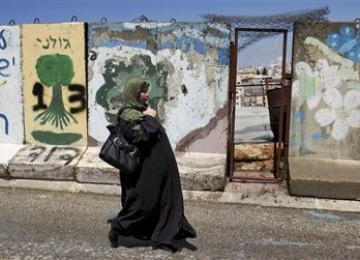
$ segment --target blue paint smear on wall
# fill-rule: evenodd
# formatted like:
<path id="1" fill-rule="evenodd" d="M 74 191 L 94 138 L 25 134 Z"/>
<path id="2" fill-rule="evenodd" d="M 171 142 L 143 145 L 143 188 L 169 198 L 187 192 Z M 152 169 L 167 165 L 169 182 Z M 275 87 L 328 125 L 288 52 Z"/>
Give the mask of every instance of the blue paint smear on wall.
<path id="1" fill-rule="evenodd" d="M 182 52 L 187 53 L 191 51 L 193 45 L 193 50 L 201 55 L 205 56 L 208 52 L 208 48 L 206 44 L 198 39 L 191 37 L 183 37 L 179 35 L 176 40 L 176 44 L 175 45 L 170 41 L 163 42 L 160 48 L 161 49 L 169 48 L 173 48 L 180 49 Z"/>
<path id="2" fill-rule="evenodd" d="M 99 47 L 106 47 L 110 48 L 118 46 L 126 46 L 138 48 L 143 49 L 147 49 L 147 43 L 145 42 L 124 41 L 121 40 L 103 40 L 99 42 Z"/>
<path id="3" fill-rule="evenodd" d="M 159 44 L 159 49 L 169 49 L 174 48 L 174 42 L 170 41 L 164 41 L 166 42 L 162 42 L 160 46 Z"/>
<path id="4" fill-rule="evenodd" d="M 306 144 L 305 143 L 301 143 L 300 148 L 299 146 L 300 150 L 299 148 L 300 152 L 300 154 L 303 155 L 307 154 L 309 150 Z"/>
<path id="5" fill-rule="evenodd" d="M 205 56 L 208 52 L 208 48 L 205 43 L 204 43 L 197 39 L 194 39 L 194 50 L 200 54 Z"/>
<path id="6" fill-rule="evenodd" d="M 159 49 L 169 49 L 173 48 L 180 49 L 182 52 L 187 53 L 191 51 L 192 46 L 193 46 L 193 50 L 200 54 L 201 55 L 205 56 L 208 54 L 209 48 L 207 44 L 203 42 L 198 39 L 195 39 L 191 37 L 179 37 L 176 42 L 168 40 L 163 42 L 159 45 Z M 228 65 L 229 63 L 229 49 L 227 48 L 218 48 L 218 52 L 217 63 L 220 65 Z"/>
<path id="7" fill-rule="evenodd" d="M 5 127 L 5 134 L 8 135 L 9 133 L 9 123 L 7 118 L 5 114 L 0 113 L 0 119 L 1 117 L 4 121 Z"/>
<path id="8" fill-rule="evenodd" d="M 188 53 L 190 50 L 191 45 L 192 41 L 193 40 L 189 37 L 184 37 L 178 36 L 178 38 L 176 42 L 176 48 L 181 50 L 186 53 Z"/>
<path id="9" fill-rule="evenodd" d="M 293 146 L 298 146 L 299 144 L 297 138 L 294 136 L 290 138 L 290 145 Z"/>
<path id="10" fill-rule="evenodd" d="M 187 53 L 191 51 L 191 47 L 193 44 L 193 50 L 201 55 L 205 56 L 208 52 L 208 48 L 206 44 L 197 39 L 189 37 L 185 37 L 177 41 L 175 47 L 173 41 L 166 41 L 161 43 L 158 49 L 167 49 L 176 48 L 181 50 L 182 52 Z M 105 47 L 110 48 L 118 46 L 125 46 L 143 49 L 148 49 L 147 42 L 138 42 L 118 40 L 100 40 L 99 43 L 99 47 Z M 217 63 L 221 65 L 227 65 L 229 62 L 229 50 L 225 48 L 218 48 L 218 56 Z"/>
<path id="11" fill-rule="evenodd" d="M 294 119 L 299 122 L 304 121 L 306 117 L 306 114 L 304 112 L 300 111 L 296 111 L 294 114 Z"/>
<path id="12" fill-rule="evenodd" d="M 210 43 L 204 42 L 207 35 L 213 35 L 208 33 L 209 28 L 206 23 L 201 24 L 193 23 L 180 23 L 165 25 L 154 23 L 153 27 L 150 26 L 146 28 L 156 39 L 156 35 L 161 38 L 158 44 L 158 50 L 167 49 L 178 49 L 185 53 L 192 51 L 194 51 L 205 57 L 208 53 Z M 107 31 L 135 32 L 137 27 L 127 27 L 126 23 L 118 22 L 113 23 L 94 23 L 88 24 L 88 43 L 90 50 L 93 46 L 93 39 L 92 32 L 93 32 L 99 29 Z M 148 45 L 145 41 L 141 42 L 126 41 L 121 39 L 107 40 L 103 39 L 98 42 L 100 47 L 106 47 L 111 48 L 117 46 L 127 46 L 135 48 L 148 49 Z M 216 62 L 220 65 L 229 65 L 229 49 L 217 47 L 218 55 Z M 191 27 L 193 31 L 195 25 L 197 33 L 198 34 L 189 36 L 182 33 L 183 28 Z M 215 36 L 218 40 L 231 39 L 229 34 L 218 31 L 223 36 Z M 167 37 L 168 33 L 176 38 L 171 37 Z M 198 33 L 200 32 L 204 32 L 200 35 Z M 137 25 L 141 27 L 141 24 Z"/>
<path id="13" fill-rule="evenodd" d="M 230 56 L 229 49 L 227 48 L 219 48 L 218 51 L 218 58 L 217 63 L 220 65 L 228 65 L 229 63 Z"/>
<path id="14" fill-rule="evenodd" d="M 323 141 L 325 139 L 325 135 L 323 133 L 319 132 L 314 132 L 311 137 L 313 139 L 311 140 L 318 141 Z"/>

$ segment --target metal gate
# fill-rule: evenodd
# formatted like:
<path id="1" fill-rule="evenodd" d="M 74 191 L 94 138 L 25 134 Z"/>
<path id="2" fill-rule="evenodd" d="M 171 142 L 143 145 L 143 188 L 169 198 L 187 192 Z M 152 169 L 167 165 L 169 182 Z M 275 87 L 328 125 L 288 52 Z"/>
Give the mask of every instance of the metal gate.
<path id="1" fill-rule="evenodd" d="M 284 29 L 271 29 L 249 28 L 235 28 L 235 40 L 231 45 L 230 58 L 229 97 L 230 101 L 229 118 L 228 160 L 228 175 L 230 181 L 246 181 L 277 182 L 283 179 L 285 173 L 288 148 L 289 119 L 290 101 L 291 93 L 290 89 L 291 81 L 291 74 L 286 74 L 287 35 L 288 31 Z M 263 104 L 265 104 L 264 100 L 267 98 L 272 131 L 274 134 L 273 144 L 274 142 L 274 162 L 272 171 L 274 175 L 273 180 L 252 177 L 240 178 L 234 175 L 234 160 L 235 144 L 234 139 L 235 123 L 236 96 L 238 63 L 239 43 L 239 32 L 254 33 L 262 33 L 283 34 L 282 49 L 282 64 L 281 77 L 274 79 L 265 79 L 261 84 L 253 85 L 241 85 L 245 87 L 263 87 Z M 279 86 L 276 88 L 271 88 L 275 85 Z M 241 59 L 241 50 L 240 57 Z"/>

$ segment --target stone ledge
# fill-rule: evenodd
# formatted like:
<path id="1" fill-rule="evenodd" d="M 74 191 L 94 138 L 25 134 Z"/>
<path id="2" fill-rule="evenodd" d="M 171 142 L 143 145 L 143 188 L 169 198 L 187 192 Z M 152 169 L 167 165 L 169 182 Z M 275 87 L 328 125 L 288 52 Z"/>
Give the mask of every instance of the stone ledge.
<path id="1" fill-rule="evenodd" d="M 26 145 L 19 148 L 11 158 L 7 170 L 8 174 L 3 176 L 18 179 L 57 180 L 66 181 L 71 180 L 75 180 L 81 183 L 108 184 L 120 185 L 119 175 L 118 171 L 101 160 L 98 156 L 101 147 L 48 146 L 42 145 Z M 175 153 L 179 168 L 182 187 L 187 190 L 201 190 L 220 191 L 224 190 L 225 182 L 226 156 L 223 154 L 201 153 Z"/>
<path id="2" fill-rule="evenodd" d="M 193 153 L 176 152 L 175 154 L 179 169 L 182 187 L 184 190 L 215 191 L 220 191 L 224 190 L 225 186 L 226 174 L 226 155 L 222 154 L 208 153 L 199 153 L 191 152 Z"/>
<path id="3" fill-rule="evenodd" d="M 119 171 L 113 167 L 109 165 L 99 158 L 99 154 L 101 147 L 88 147 L 76 166 L 75 165 L 76 179 L 77 181 L 83 183 L 92 183 L 115 184 L 120 184 L 119 175 Z"/>
<path id="4" fill-rule="evenodd" d="M 9 180 L 0 180 L 0 187 L 11 188 L 36 189 L 34 190 L 46 190 L 60 192 L 85 193 L 91 193 L 109 195 L 121 195 L 121 187 L 117 185 L 101 184 L 87 184 L 79 183 L 75 181 L 66 181 L 44 180 L 17 179 Z"/>
<path id="5" fill-rule="evenodd" d="M 185 171 L 180 167 L 179 167 L 181 183 L 183 189 L 187 190 L 210 191 L 220 191 L 224 190 L 225 184 L 225 173 L 223 169 L 210 169 L 207 171 L 197 171 L 196 169 L 192 169 L 192 172 Z"/>
<path id="6" fill-rule="evenodd" d="M 180 174 L 180 178 L 183 189 L 190 190 L 210 190 L 212 191 L 223 190 L 225 185 L 225 177 L 226 157 L 221 154 L 191 153 L 176 152 L 175 154 Z M 118 171 L 101 160 L 98 156 L 101 147 L 88 147 L 78 164 L 75 166 L 76 176 L 76 180 L 81 183 L 120 184 L 119 175 Z"/>
<path id="7" fill-rule="evenodd" d="M 8 144 L 0 144 L 0 178 L 3 177 L 7 178 L 9 175 L 8 169 L 9 163 L 11 160 L 17 153 L 20 150 L 24 147 L 24 145 Z"/>
<path id="8" fill-rule="evenodd" d="M 225 191 L 228 192 L 236 192 L 244 194 L 245 196 L 256 195 L 266 194 L 271 195 L 288 195 L 287 188 L 283 185 L 279 183 L 272 183 L 250 182 L 237 182 L 233 181 L 235 182 L 230 182 L 226 184 Z"/>
<path id="9" fill-rule="evenodd" d="M 358 200 L 360 201 L 360 183 L 340 182 L 335 182 L 315 180 L 311 180 L 291 179 L 289 185 L 290 188 L 289 191 L 291 195 L 306 197 L 327 198 L 339 199 Z"/>
<path id="10" fill-rule="evenodd" d="M 80 146 L 60 146 L 38 145 L 25 145 L 11 160 L 9 163 L 8 172 L 12 178 L 38 179 L 61 180 L 75 180 L 75 166 L 86 149 L 86 147 Z"/>
<path id="11" fill-rule="evenodd" d="M 289 157 L 289 191 L 291 195 L 324 198 L 360 200 L 360 162 L 352 160 L 340 160 L 306 157 Z"/>

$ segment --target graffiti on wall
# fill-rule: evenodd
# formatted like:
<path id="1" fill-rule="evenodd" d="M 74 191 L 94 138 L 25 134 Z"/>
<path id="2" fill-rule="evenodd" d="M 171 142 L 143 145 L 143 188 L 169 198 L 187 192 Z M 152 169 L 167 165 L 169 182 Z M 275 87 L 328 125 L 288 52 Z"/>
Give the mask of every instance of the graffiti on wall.
<path id="1" fill-rule="evenodd" d="M 226 109 L 227 97 L 230 31 L 227 26 L 201 23 L 118 23 L 105 24 L 89 24 L 89 89 L 89 134 L 96 144 L 105 140 L 107 134 L 103 127 L 115 119 L 117 111 L 121 103 L 121 96 L 123 87 L 128 78 L 137 75 L 144 76 L 151 82 L 149 104 L 157 110 L 159 119 L 168 130 L 169 138 L 174 148 L 180 143 L 184 144 L 180 150 L 185 148 L 199 136 L 205 137 L 218 126 L 217 122 L 226 117 Z M 225 131 L 219 135 L 227 135 Z M 223 153 L 223 147 L 219 148 Z"/>
<path id="2" fill-rule="evenodd" d="M 43 39 L 39 38 L 36 38 L 36 40 L 43 46 L 40 46 L 44 49 L 48 49 L 51 48 L 56 49 L 56 47 L 67 49 L 67 48 L 71 48 L 70 40 L 66 38 L 63 38 L 60 36 L 56 38 L 50 35 L 49 37 Z M 64 48 L 63 46 L 64 44 Z"/>
<path id="3" fill-rule="evenodd" d="M 5 135 L 9 135 L 9 124 L 8 119 L 5 114 L 0 114 L 0 118 L 3 120 L 4 124 L 4 131 Z"/>
<path id="4" fill-rule="evenodd" d="M 22 149 L 18 151 L 16 155 L 11 159 L 11 163 L 9 165 L 9 172 L 12 177 L 21 178 L 48 179 L 73 180 L 75 177 L 75 172 L 74 168 L 77 163 L 84 152 L 86 148 L 81 146 L 72 146 L 42 145 L 25 145 Z"/>
<path id="5" fill-rule="evenodd" d="M 24 135 L 23 129 L 22 114 L 23 116 L 22 104 L 21 81 L 20 58 L 20 28 L 17 26 L 0 26 L 0 103 L 0 143 L 9 143 L 22 144 Z"/>
<path id="6" fill-rule="evenodd" d="M 61 161 L 63 166 L 69 165 L 72 161 L 80 155 L 80 149 L 79 151 L 76 147 L 64 146 L 52 146 L 51 148 L 44 146 L 36 146 L 32 147 L 29 147 L 28 150 L 27 158 L 27 162 L 32 163 L 48 163 L 52 161 L 56 161 L 57 162 Z"/>
<path id="7" fill-rule="evenodd" d="M 26 141 L 32 144 L 71 145 L 86 145 L 87 141 L 87 122 L 86 79 L 85 54 L 84 24 L 80 23 L 73 23 L 71 24 L 50 24 L 44 25 L 38 24 L 28 25 L 24 25 L 22 29 L 22 39 L 23 43 L 22 54 L 23 56 L 22 63 L 24 78 L 23 86 L 24 98 Z"/>
<path id="8" fill-rule="evenodd" d="M 360 67 L 360 43 L 358 39 L 359 30 L 354 23 L 319 23 L 314 26 L 307 25 L 303 26 L 296 26 L 294 52 L 294 79 L 292 87 L 292 117 L 290 131 L 290 146 L 293 154 L 308 155 L 318 155 L 323 157 L 359 159 L 360 145 L 359 139 L 360 135 L 360 81 L 359 77 Z"/>
<path id="9" fill-rule="evenodd" d="M 124 85 L 129 78 L 135 76 L 142 76 L 147 78 L 151 84 L 149 96 L 149 102 L 151 106 L 156 107 L 160 94 L 155 88 L 164 89 L 165 87 L 163 82 L 158 83 L 157 75 L 162 73 L 157 69 L 156 56 L 156 23 L 138 24 L 128 27 L 124 23 L 115 23 L 107 25 L 95 24 L 89 24 L 89 48 L 90 52 L 89 59 L 89 102 L 91 103 L 89 107 L 89 133 L 92 138 L 97 141 L 103 141 L 106 137 L 107 133 L 100 126 L 105 126 L 115 120 L 118 109 L 121 104 L 121 96 Z M 161 63 L 159 67 L 164 67 Z"/>

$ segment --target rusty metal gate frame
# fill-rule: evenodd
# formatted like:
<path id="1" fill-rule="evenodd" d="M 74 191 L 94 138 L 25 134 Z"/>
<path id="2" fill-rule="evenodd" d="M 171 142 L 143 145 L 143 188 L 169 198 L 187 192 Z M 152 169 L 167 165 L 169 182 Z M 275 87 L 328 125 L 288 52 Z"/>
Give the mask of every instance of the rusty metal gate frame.
<path id="1" fill-rule="evenodd" d="M 282 33 L 283 35 L 282 70 L 280 82 L 281 86 L 279 118 L 278 142 L 274 142 L 274 166 L 273 170 L 275 181 L 279 181 L 283 180 L 284 176 L 281 163 L 287 161 L 288 150 L 289 120 L 285 121 L 287 122 L 285 133 L 285 139 L 283 143 L 282 141 L 284 122 L 284 104 L 285 94 L 284 87 L 290 87 L 289 79 L 286 75 L 286 64 L 287 42 L 287 36 L 288 30 L 284 29 L 273 29 L 251 28 L 235 28 L 235 42 L 231 42 L 230 47 L 230 63 L 229 86 L 229 132 L 228 145 L 227 168 L 227 174 L 229 181 L 233 181 L 237 179 L 234 175 L 234 148 L 235 144 L 234 139 L 235 117 L 236 91 L 236 85 L 237 69 L 239 32 L 267 32 Z M 289 119 L 290 101 L 291 91 L 287 91 L 290 95 L 287 99 L 287 119 Z M 269 182 L 269 179 L 247 178 L 245 181 L 256 181 Z M 244 181 L 243 177 L 240 179 Z"/>

